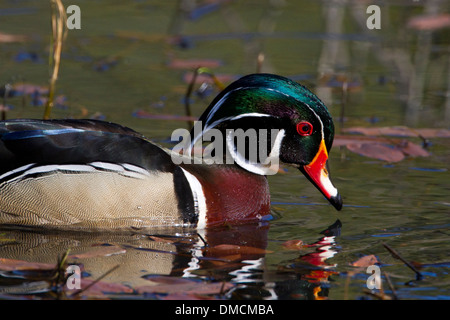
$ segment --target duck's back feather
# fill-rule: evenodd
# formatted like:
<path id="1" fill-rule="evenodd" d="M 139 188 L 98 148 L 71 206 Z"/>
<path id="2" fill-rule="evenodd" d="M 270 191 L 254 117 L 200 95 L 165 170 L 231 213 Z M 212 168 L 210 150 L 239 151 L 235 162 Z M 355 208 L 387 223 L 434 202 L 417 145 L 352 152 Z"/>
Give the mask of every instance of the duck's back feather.
<path id="1" fill-rule="evenodd" d="M 91 120 L 13 120 L 0 122 L 0 175 L 21 166 L 35 163 L 40 165 L 63 164 L 86 164 L 94 162 L 119 163 L 126 163 L 138 166 L 148 170 L 156 170 L 166 172 L 173 172 L 174 166 L 169 155 L 159 147 L 148 141 L 140 134 L 131 129 L 115 124 L 101 121 Z"/>

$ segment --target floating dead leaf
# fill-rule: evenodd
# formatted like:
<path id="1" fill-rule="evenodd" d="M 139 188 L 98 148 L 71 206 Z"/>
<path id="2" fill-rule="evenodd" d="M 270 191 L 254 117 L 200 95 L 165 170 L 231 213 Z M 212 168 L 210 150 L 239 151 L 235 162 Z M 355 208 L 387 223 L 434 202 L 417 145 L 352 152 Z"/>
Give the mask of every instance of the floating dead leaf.
<path id="1" fill-rule="evenodd" d="M 0 43 L 4 43 L 19 42 L 24 42 L 28 40 L 28 37 L 24 35 L 16 35 L 12 34 L 0 33 Z"/>
<path id="2" fill-rule="evenodd" d="M 425 157 L 430 155 L 423 147 L 408 140 L 369 136 L 336 135 L 334 142 L 334 146 L 346 146 L 351 151 L 359 154 L 368 157 L 390 162 L 397 162 L 403 160 L 407 156 L 414 157 L 421 156 Z"/>
<path id="3" fill-rule="evenodd" d="M 422 15 L 411 18 L 408 22 L 408 27 L 413 29 L 420 30 L 436 30 L 448 27 L 450 27 L 450 14 L 443 13 L 443 14 Z"/>
<path id="4" fill-rule="evenodd" d="M 176 241 L 172 239 L 164 238 L 155 236 L 151 236 L 151 235 L 148 237 L 154 241 L 158 242 L 173 243 Z"/>
<path id="5" fill-rule="evenodd" d="M 396 147 L 398 147 L 400 151 L 404 153 L 406 155 L 414 157 L 419 156 L 426 157 L 430 155 L 427 151 L 420 146 L 409 141 L 405 140 L 404 140 Z"/>
<path id="6" fill-rule="evenodd" d="M 368 136 L 377 136 L 384 135 L 388 136 L 409 137 L 413 137 L 434 138 L 450 138 L 450 130 L 441 128 L 436 129 L 432 128 L 421 128 L 415 129 L 403 126 L 395 126 L 393 127 L 373 127 L 369 128 L 361 127 L 352 127 L 343 129 L 343 132 L 348 133 L 355 133 L 362 134 Z"/>
<path id="7" fill-rule="evenodd" d="M 179 59 L 173 58 L 175 59 L 171 59 L 167 66 L 170 68 L 179 69 L 194 69 L 200 67 L 215 68 L 220 66 L 223 65 L 222 61 L 215 59 Z"/>
<path id="8" fill-rule="evenodd" d="M 154 279 L 150 280 L 156 284 L 152 285 L 148 285 L 140 286 L 134 289 L 139 293 L 151 293 L 174 294 L 178 293 L 189 294 L 196 294 L 200 295 L 211 294 L 218 294 L 222 293 L 231 289 L 234 285 L 230 283 L 215 282 L 211 283 L 186 279 L 182 279 L 185 281 L 176 281 L 173 283 L 167 284 L 163 283 L 168 279 L 162 279 Z M 161 276 L 160 278 L 169 278 L 167 277 Z"/>
<path id="9" fill-rule="evenodd" d="M 47 95 L 49 90 L 48 87 L 44 86 L 37 85 L 24 83 L 16 83 L 18 84 L 13 84 L 13 90 L 19 94 L 28 95 L 36 94 L 43 95 Z"/>
<path id="10" fill-rule="evenodd" d="M 228 74 L 215 74 L 216 79 L 222 83 L 229 83 L 233 81 L 239 77 L 240 76 Z M 197 80 L 195 82 L 196 84 L 209 83 L 213 84 L 214 83 L 213 79 L 209 76 L 205 74 L 198 74 L 195 80 Z M 194 72 L 187 72 L 183 77 L 183 81 L 188 84 L 190 84 L 191 83 L 194 76 Z"/>
<path id="11" fill-rule="evenodd" d="M 173 294 L 168 294 L 161 298 L 163 300 L 214 300 L 215 298 L 210 296 L 204 295 L 195 294 L 177 293 L 171 293 Z"/>
<path id="12" fill-rule="evenodd" d="M 350 264 L 353 266 L 358 267 L 367 267 L 375 264 L 379 262 L 375 255 L 367 255 L 362 257 L 356 261 Z"/>
<path id="13" fill-rule="evenodd" d="M 55 264 L 51 264 L 34 262 L 30 262 L 22 260 L 9 259 L 5 258 L 0 258 L 0 270 L 6 271 L 23 270 L 33 269 L 34 270 L 51 270 L 55 269 L 56 265 Z"/>
<path id="14" fill-rule="evenodd" d="M 303 241 L 301 240 L 290 240 L 286 241 L 281 245 L 285 248 L 291 250 L 299 250 L 304 248 L 305 247 Z"/>
<path id="15" fill-rule="evenodd" d="M 90 286 L 89 288 L 83 291 L 82 295 L 89 297 L 95 296 L 96 297 L 103 297 L 107 293 L 133 293 L 133 289 L 127 286 L 117 283 L 113 283 L 102 281 L 98 281 L 91 279 L 81 278 L 80 284 L 81 290 Z M 66 292 L 69 294 L 76 290 L 68 290 L 66 287 Z"/>
<path id="16" fill-rule="evenodd" d="M 237 255 L 246 254 L 262 254 L 271 253 L 273 252 L 262 248 L 235 245 L 229 244 L 222 244 L 220 245 L 215 245 L 217 246 L 207 248 L 208 253 L 212 254 L 214 256 L 222 256 L 226 255 L 227 256 L 234 255 L 239 254 Z"/>
<path id="17" fill-rule="evenodd" d="M 88 251 L 76 254 L 69 255 L 68 258 L 73 259 L 81 259 L 97 257 L 102 257 L 125 253 L 127 251 L 123 248 L 115 245 L 107 245 L 105 246 L 99 246 L 89 250 Z"/>
<path id="18" fill-rule="evenodd" d="M 389 162 L 399 162 L 405 158 L 403 152 L 396 148 L 385 144 L 377 143 L 364 143 L 362 144 L 347 144 L 346 147 L 351 151 L 364 156 L 381 160 Z"/>

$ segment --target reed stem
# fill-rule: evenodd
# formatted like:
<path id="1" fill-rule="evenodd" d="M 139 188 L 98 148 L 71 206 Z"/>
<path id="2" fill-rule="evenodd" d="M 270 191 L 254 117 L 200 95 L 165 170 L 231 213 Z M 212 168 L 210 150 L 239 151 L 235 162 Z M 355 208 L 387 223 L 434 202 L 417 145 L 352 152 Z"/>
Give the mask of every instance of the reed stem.
<path id="1" fill-rule="evenodd" d="M 66 24 L 67 18 L 64 7 L 61 0 L 51 0 L 52 16 L 51 22 L 52 28 L 52 45 L 50 46 L 49 65 L 51 67 L 53 67 L 49 82 L 49 90 L 48 99 L 45 107 L 43 119 L 49 119 L 51 114 L 52 109 L 54 104 L 55 88 L 60 66 L 61 53 L 63 41 L 67 35 L 67 31 L 64 27 Z"/>

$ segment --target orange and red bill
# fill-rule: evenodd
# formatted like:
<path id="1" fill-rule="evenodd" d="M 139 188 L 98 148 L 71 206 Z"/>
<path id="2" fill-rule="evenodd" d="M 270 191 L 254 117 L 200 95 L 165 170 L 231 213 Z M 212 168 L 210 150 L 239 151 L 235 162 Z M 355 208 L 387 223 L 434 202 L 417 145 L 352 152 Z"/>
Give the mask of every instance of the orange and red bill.
<path id="1" fill-rule="evenodd" d="M 320 145 L 319 150 L 313 160 L 307 165 L 300 167 L 300 170 L 312 183 L 328 200 L 337 210 L 341 210 L 342 206 L 342 199 L 338 191 L 331 182 L 327 168 L 328 154 L 325 144 L 324 140 L 322 140 Z"/>

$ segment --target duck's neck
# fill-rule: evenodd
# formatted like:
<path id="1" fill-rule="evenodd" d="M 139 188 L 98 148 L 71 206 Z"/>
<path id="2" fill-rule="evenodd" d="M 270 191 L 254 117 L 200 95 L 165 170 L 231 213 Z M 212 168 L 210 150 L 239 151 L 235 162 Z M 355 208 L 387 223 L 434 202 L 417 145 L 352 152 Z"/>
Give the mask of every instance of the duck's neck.
<path id="1" fill-rule="evenodd" d="M 206 204 L 206 225 L 208 226 L 241 223 L 260 220 L 261 218 L 270 214 L 270 196 L 267 178 L 264 176 L 251 173 L 235 165 L 188 165 L 183 168 L 188 171 L 196 177 L 202 186 Z"/>

